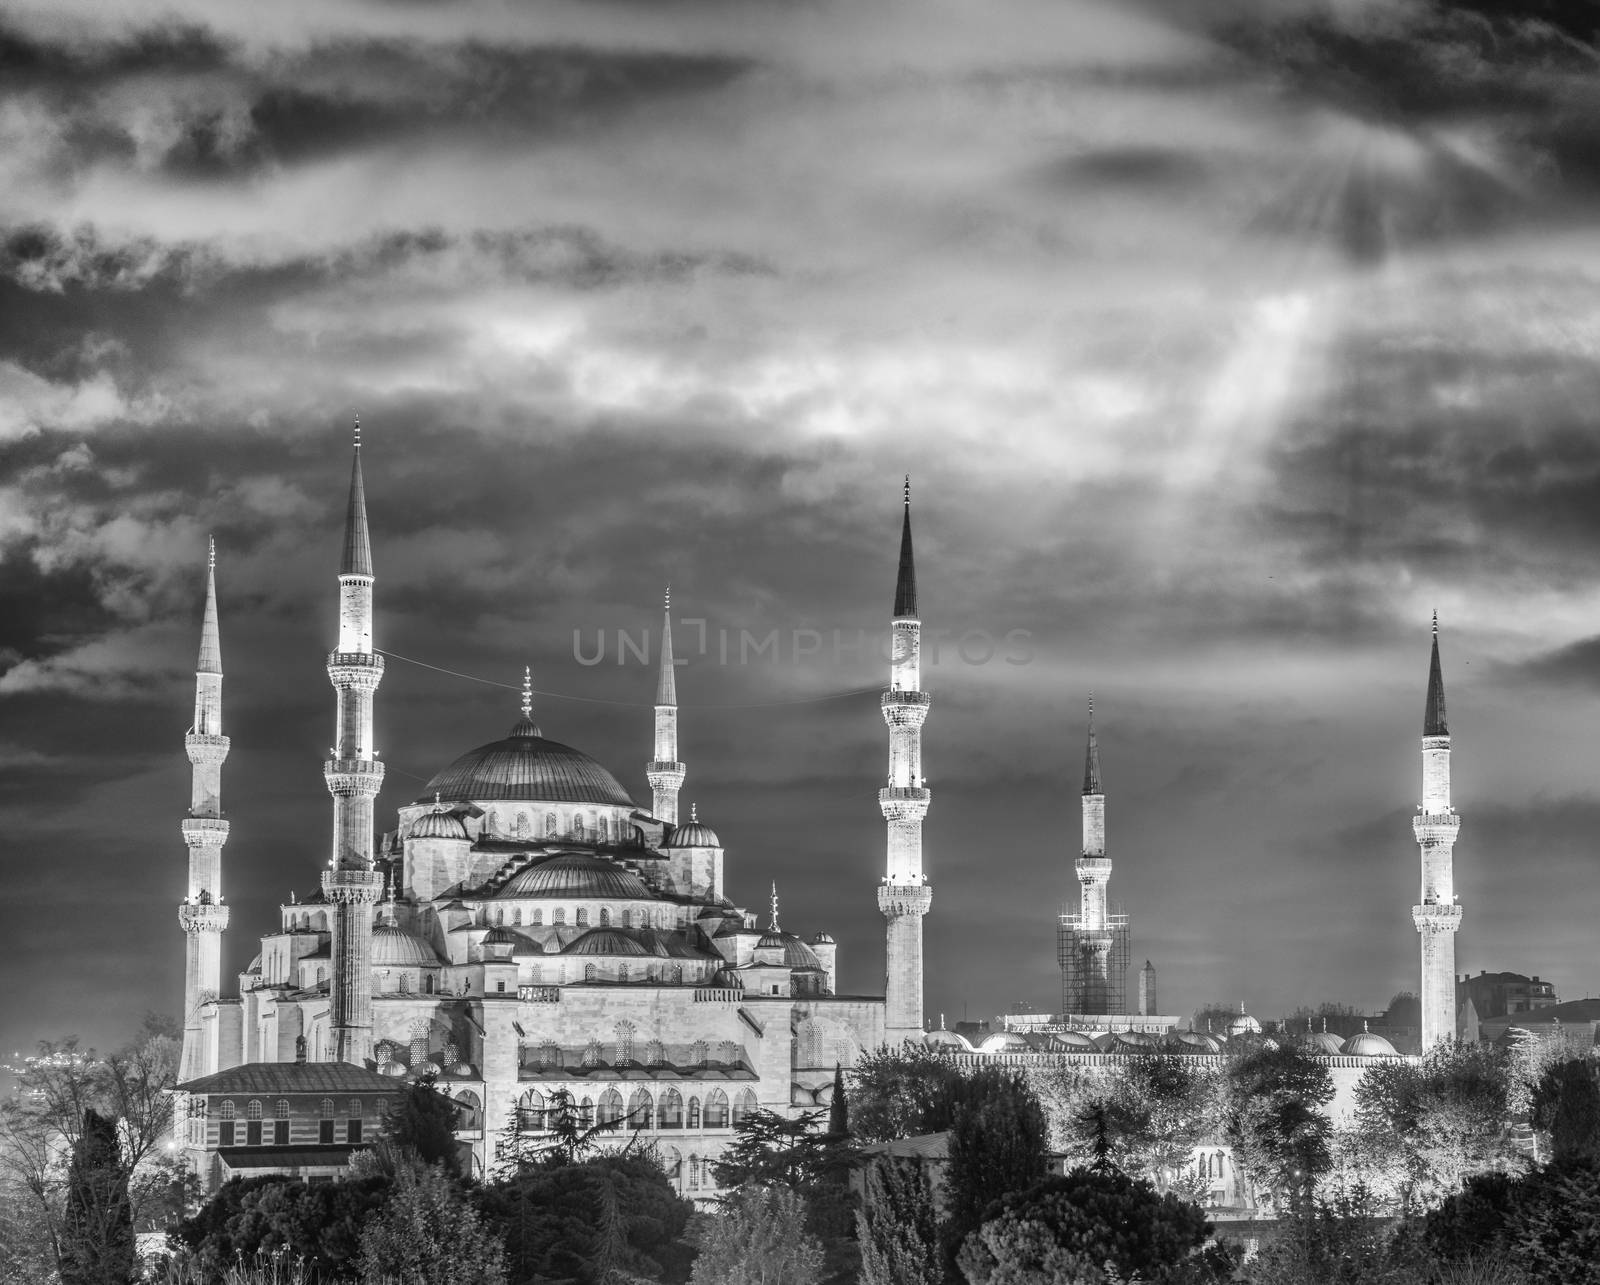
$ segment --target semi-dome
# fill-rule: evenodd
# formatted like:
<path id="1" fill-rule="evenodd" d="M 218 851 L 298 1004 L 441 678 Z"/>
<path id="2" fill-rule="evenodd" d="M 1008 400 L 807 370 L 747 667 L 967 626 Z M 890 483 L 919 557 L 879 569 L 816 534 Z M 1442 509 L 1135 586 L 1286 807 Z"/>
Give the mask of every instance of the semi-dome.
<path id="1" fill-rule="evenodd" d="M 979 1047 L 979 1051 L 986 1053 L 1025 1053 L 1033 1051 L 1032 1044 L 1019 1032 L 1001 1031 L 993 1034 L 986 1038 Z"/>
<path id="2" fill-rule="evenodd" d="M 830 934 L 825 931 L 819 931 L 812 936 L 811 945 L 832 945 L 836 944 L 835 940 Z"/>
<path id="3" fill-rule="evenodd" d="M 522 937 L 510 930 L 501 926 L 496 926 L 488 931 L 482 940 L 483 945 L 507 945 L 516 946 L 522 942 Z"/>
<path id="4" fill-rule="evenodd" d="M 374 926 L 372 933 L 371 960 L 373 966 L 390 967 L 437 967 L 441 962 L 437 954 L 425 938 L 392 924 L 385 923 Z"/>
<path id="5" fill-rule="evenodd" d="M 1313 1056 L 1337 1055 L 1343 1053 L 1343 1043 L 1336 1034 L 1325 1030 L 1308 1034 L 1298 1042 L 1301 1050 Z"/>
<path id="6" fill-rule="evenodd" d="M 948 1048 L 958 1052 L 972 1052 L 972 1044 L 958 1033 L 942 1028 L 926 1033 L 923 1038 L 923 1045 L 934 1048 Z"/>
<path id="7" fill-rule="evenodd" d="M 1175 1051 L 1203 1055 L 1219 1054 L 1222 1050 L 1220 1042 L 1213 1036 L 1204 1032 L 1190 1030 L 1173 1033 L 1169 1044 Z"/>
<path id="8" fill-rule="evenodd" d="M 1053 1033 L 1054 1041 L 1064 1048 L 1077 1051 L 1098 1052 L 1099 1048 L 1091 1037 L 1082 1031 L 1072 1030 L 1066 1030 Z"/>
<path id="9" fill-rule="evenodd" d="M 795 934 L 773 930 L 769 930 L 757 941 L 755 949 L 777 949 L 783 951 L 782 964 L 787 967 L 818 969 L 822 967 L 816 954 Z"/>
<path id="10" fill-rule="evenodd" d="M 468 840 L 469 836 L 465 826 L 456 815 L 441 807 L 423 814 L 414 821 L 409 832 L 409 838 L 416 839 Z"/>
<path id="11" fill-rule="evenodd" d="M 1399 1056 L 1390 1042 L 1382 1035 L 1365 1030 L 1350 1038 L 1344 1045 L 1343 1052 L 1346 1056 L 1369 1057 L 1395 1057 Z"/>
<path id="12" fill-rule="evenodd" d="M 590 930 L 569 944 L 562 953 L 568 955 L 601 956 L 645 956 L 653 953 L 627 932 L 607 927 Z"/>
<path id="13" fill-rule="evenodd" d="M 642 879 L 630 869 L 602 856 L 574 852 L 559 854 L 529 865 L 512 876 L 496 895 L 502 898 L 582 898 L 624 900 L 652 899 L 652 895 Z"/>
<path id="14" fill-rule="evenodd" d="M 504 739 L 483 745 L 461 756 L 432 779 L 416 802 L 432 802 L 436 796 L 446 802 L 501 800 L 612 805 L 631 808 L 635 805 L 625 790 L 608 770 L 580 750 L 540 736 L 531 722 L 525 719 Z"/>

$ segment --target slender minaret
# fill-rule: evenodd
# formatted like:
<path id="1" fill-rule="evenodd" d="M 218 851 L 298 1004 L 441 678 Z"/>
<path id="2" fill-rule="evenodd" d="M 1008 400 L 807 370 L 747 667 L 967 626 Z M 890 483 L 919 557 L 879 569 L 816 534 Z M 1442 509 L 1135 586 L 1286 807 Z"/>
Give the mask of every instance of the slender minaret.
<path id="1" fill-rule="evenodd" d="M 1450 737 L 1447 720 L 1438 639 L 1438 623 L 1435 611 L 1430 668 L 1422 739 L 1423 779 L 1422 803 L 1413 825 L 1421 856 L 1421 904 L 1413 906 L 1413 919 L 1420 936 L 1421 972 L 1422 1051 L 1455 1037 L 1455 936 L 1463 916 L 1453 889 L 1453 847 L 1461 824 L 1450 802 Z"/>
<path id="2" fill-rule="evenodd" d="M 228 909 L 222 903 L 222 851 L 230 828 L 221 811 L 221 770 L 231 744 L 222 731 L 220 634 L 216 599 L 215 538 L 209 541 L 206 597 L 197 667 L 193 724 L 184 741 L 193 770 L 190 813 L 181 826 L 188 853 L 188 886 L 178 914 L 186 938 L 184 1030 L 179 1083 L 213 1071 L 203 1052 L 200 1005 L 218 995 L 221 977 L 221 936 L 228 923 Z"/>
<path id="3" fill-rule="evenodd" d="M 887 919 L 885 1035 L 891 1045 L 919 1036 L 923 1029 L 922 918 L 930 908 L 932 891 L 923 874 L 921 831 L 931 796 L 922 778 L 920 731 L 929 711 L 929 696 L 920 689 L 920 632 L 910 519 L 910 477 L 905 482 L 903 527 L 893 612 L 890 687 L 881 697 L 881 709 L 889 730 L 889 768 L 887 786 L 878 793 L 887 828 L 887 874 L 878 891 L 879 907 Z"/>
<path id="4" fill-rule="evenodd" d="M 655 712 L 654 757 L 647 765 L 647 779 L 653 793 L 652 811 L 654 816 L 675 826 L 678 818 L 678 794 L 686 775 L 685 763 L 678 761 L 677 728 L 677 706 L 670 620 L 670 584 L 664 595 L 664 609 Z"/>
<path id="5" fill-rule="evenodd" d="M 384 671 L 384 660 L 372 648 L 372 594 L 374 579 L 360 459 L 360 423 L 357 419 L 350 489 L 339 578 L 340 598 L 338 645 L 328 658 L 327 670 L 336 694 L 336 743 L 323 770 L 333 802 L 332 855 L 322 879 L 324 892 L 334 908 L 332 941 L 331 1060 L 363 1064 L 372 1058 L 371 955 L 374 906 L 383 893 L 383 878 L 374 868 L 374 802 L 385 773 L 373 747 L 373 701 Z"/>
<path id="6" fill-rule="evenodd" d="M 1081 920 L 1082 983 L 1081 1012 L 1092 1015 L 1105 1014 L 1109 1008 L 1109 962 L 1113 939 L 1109 927 L 1107 889 L 1113 862 L 1106 856 L 1105 801 L 1091 695 L 1089 699 L 1085 768 L 1082 792 L 1082 852 L 1075 865 L 1080 886 Z"/>

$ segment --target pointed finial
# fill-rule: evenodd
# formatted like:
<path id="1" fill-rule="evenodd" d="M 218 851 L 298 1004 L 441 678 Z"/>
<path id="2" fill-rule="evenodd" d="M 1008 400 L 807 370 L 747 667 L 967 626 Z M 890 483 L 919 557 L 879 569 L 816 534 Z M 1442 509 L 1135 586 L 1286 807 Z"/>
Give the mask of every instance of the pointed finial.
<path id="1" fill-rule="evenodd" d="M 697 802 L 691 802 L 691 823 L 697 823 Z"/>
<path id="2" fill-rule="evenodd" d="M 355 412 L 353 420 L 353 432 L 354 448 L 359 451 L 361 443 L 361 424 L 359 412 Z"/>
<path id="3" fill-rule="evenodd" d="M 531 666 L 525 665 L 524 679 L 522 688 L 521 707 L 523 718 L 531 720 L 533 697 L 531 682 Z"/>
<path id="4" fill-rule="evenodd" d="M 1437 637 L 1438 633 L 1438 613 L 1436 607 L 1432 614 L 1432 631 L 1434 636 Z"/>
<path id="5" fill-rule="evenodd" d="M 779 903 L 775 880 L 772 885 L 771 896 L 771 908 L 770 931 L 779 932 L 779 924 L 778 913 Z"/>
<path id="6" fill-rule="evenodd" d="M 909 473 L 904 478 L 904 504 L 908 509 L 911 501 L 911 487 Z"/>
<path id="7" fill-rule="evenodd" d="M 670 582 L 666 583 L 664 593 L 664 610 L 670 612 L 671 604 L 671 593 Z"/>
<path id="8" fill-rule="evenodd" d="M 435 791 L 435 810 L 438 811 L 442 810 L 441 797 L 441 791 Z"/>
<path id="9" fill-rule="evenodd" d="M 208 537 L 208 570 L 214 571 L 216 564 L 216 553 L 215 538 L 213 534 Z"/>
<path id="10" fill-rule="evenodd" d="M 1369 1022 L 1365 1017 L 1363 1020 L 1363 1032 L 1366 1033 L 1370 1031 Z"/>
<path id="11" fill-rule="evenodd" d="M 1327 1033 L 1327 1019 L 1324 1015 L 1321 1020 L 1322 1033 Z"/>

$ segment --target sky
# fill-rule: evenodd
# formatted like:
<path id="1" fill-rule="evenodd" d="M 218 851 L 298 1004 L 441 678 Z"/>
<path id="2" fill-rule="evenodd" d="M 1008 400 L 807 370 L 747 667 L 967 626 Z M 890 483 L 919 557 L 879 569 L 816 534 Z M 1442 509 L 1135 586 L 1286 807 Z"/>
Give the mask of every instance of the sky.
<path id="1" fill-rule="evenodd" d="M 1086 701 L 1096 699 L 1115 899 L 1133 918 L 1133 963 L 1154 962 L 1163 1012 L 1241 1002 L 1263 1018 L 1329 1000 L 1376 1011 L 1417 980 L 1415 813 L 1431 612 L 1438 611 L 1454 752 L 1461 969 L 1536 972 L 1571 999 L 1600 992 L 1593 942 L 1600 793 L 1592 768 L 1600 687 L 1600 105 L 1594 6 L 1580 1 L 675 0 L 671 3 L 11 0 L 0 23 L 0 824 L 4 824 L 0 1051 L 73 1033 L 104 1048 L 181 1003 L 186 757 L 207 534 L 217 537 L 228 762 L 225 973 L 244 968 L 282 900 L 314 889 L 331 840 L 321 766 L 334 715 L 326 674 L 352 417 L 360 413 L 377 585 L 376 645 L 391 655 L 376 706 L 384 823 L 458 753 L 506 734 L 528 664 L 545 734 L 590 752 L 646 802 L 653 676 L 618 636 L 653 636 L 666 583 L 677 613 L 684 792 L 725 841 L 730 894 L 762 909 L 776 880 L 784 928 L 837 937 L 842 990 L 881 992 L 884 731 L 878 708 L 904 476 L 910 473 L 924 629 L 942 631 L 925 734 L 928 1018 L 1057 1008 L 1054 914 L 1074 903 Z"/>

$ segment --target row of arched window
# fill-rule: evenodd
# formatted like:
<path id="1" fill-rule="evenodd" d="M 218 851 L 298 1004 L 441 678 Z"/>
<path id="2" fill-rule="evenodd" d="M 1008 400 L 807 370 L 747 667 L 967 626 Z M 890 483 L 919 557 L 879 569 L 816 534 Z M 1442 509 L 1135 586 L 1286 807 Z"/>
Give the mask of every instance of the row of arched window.
<path id="1" fill-rule="evenodd" d="M 743 1047 L 738 1041 L 726 1040 L 717 1043 L 715 1061 L 711 1044 L 703 1039 L 688 1046 L 686 1061 L 669 1060 L 667 1046 L 659 1040 L 652 1039 L 643 1046 L 643 1065 L 656 1067 L 670 1065 L 708 1067 L 714 1064 L 737 1067 L 743 1060 Z M 589 1040 L 579 1058 L 581 1066 L 592 1067 L 609 1064 L 618 1066 L 636 1061 L 638 1047 L 632 1022 L 621 1022 L 615 1029 L 615 1040 L 609 1047 L 598 1040 Z M 553 1041 L 545 1041 L 537 1046 L 524 1046 L 522 1053 L 521 1064 L 544 1069 L 566 1066 L 566 1052 Z"/>
<path id="2" fill-rule="evenodd" d="M 218 1104 L 218 1146 L 234 1146 L 287 1145 L 290 1141 L 291 1104 L 286 1098 L 273 1102 L 272 1115 L 268 1120 L 264 1101 L 253 1098 L 244 1104 L 243 1131 L 239 1129 L 239 1104 L 231 1099 L 225 1099 Z M 209 1108 L 207 1099 L 198 1097 L 188 1100 L 186 1140 L 189 1145 L 205 1145 Z M 357 1098 L 349 1098 L 346 1103 L 344 1142 L 359 1143 L 363 1137 L 362 1102 Z M 334 1099 L 323 1099 L 320 1103 L 318 1118 L 319 1143 L 330 1144 L 335 1142 L 336 1106 Z M 387 1110 L 387 1103 L 380 1105 L 380 1110 Z"/>
<path id="3" fill-rule="evenodd" d="M 643 907 L 623 908 L 614 913 L 612 908 L 580 906 L 573 910 L 573 924 L 578 927 L 609 926 L 668 929 L 673 926 L 673 912 L 669 909 L 654 909 Z M 504 906 L 484 907 L 480 913 L 483 925 L 545 927 L 545 913 L 543 907 L 533 907 L 526 910 L 519 906 L 512 906 L 509 911 Z M 566 906 L 557 906 L 550 911 L 551 926 L 564 926 L 568 923 Z"/>
<path id="4" fill-rule="evenodd" d="M 552 838 L 562 835 L 561 822 L 556 811 L 546 811 L 540 819 L 526 810 L 519 810 L 514 813 L 504 813 L 492 807 L 485 816 L 484 829 L 487 833 L 529 839 L 537 837 Z M 564 836 L 580 842 L 610 843 L 614 835 L 620 839 L 623 827 L 607 813 L 573 813 Z"/>
<path id="5" fill-rule="evenodd" d="M 686 1101 L 678 1089 L 670 1087 L 656 1094 L 642 1087 L 635 1089 L 625 1102 L 619 1090 L 613 1087 L 603 1091 L 597 1099 L 586 1094 L 576 1102 L 584 1123 L 607 1125 L 621 1123 L 625 1128 L 637 1130 L 699 1129 L 721 1129 L 738 1126 L 758 1106 L 754 1091 L 745 1088 L 730 1102 L 726 1091 L 714 1087 L 702 1097 L 692 1093 Z M 544 1094 L 532 1087 L 523 1094 L 518 1105 L 519 1129 L 534 1131 L 546 1130 L 549 1111 Z"/>

